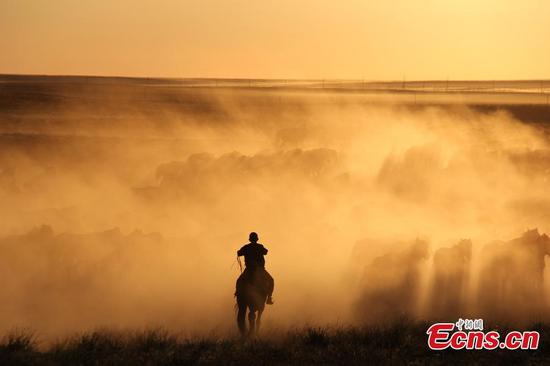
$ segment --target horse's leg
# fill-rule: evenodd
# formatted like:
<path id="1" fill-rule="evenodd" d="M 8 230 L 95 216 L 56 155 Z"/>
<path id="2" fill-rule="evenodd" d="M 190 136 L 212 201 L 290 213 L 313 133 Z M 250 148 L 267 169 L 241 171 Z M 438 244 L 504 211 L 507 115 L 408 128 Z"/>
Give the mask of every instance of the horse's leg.
<path id="1" fill-rule="evenodd" d="M 256 310 L 254 309 L 250 309 L 248 314 L 249 324 L 249 335 L 254 335 L 255 329 L 256 327 L 255 322 L 256 316 L 255 314 Z"/>
<path id="2" fill-rule="evenodd" d="M 247 306 L 242 304 L 238 304 L 238 308 L 237 321 L 239 330 L 241 334 L 241 336 L 245 336 L 246 334 L 246 325 L 245 321 L 246 313 Z"/>
<path id="3" fill-rule="evenodd" d="M 261 318 L 263 310 L 259 310 L 258 313 L 256 321 L 256 333 L 259 333 L 261 321 Z"/>

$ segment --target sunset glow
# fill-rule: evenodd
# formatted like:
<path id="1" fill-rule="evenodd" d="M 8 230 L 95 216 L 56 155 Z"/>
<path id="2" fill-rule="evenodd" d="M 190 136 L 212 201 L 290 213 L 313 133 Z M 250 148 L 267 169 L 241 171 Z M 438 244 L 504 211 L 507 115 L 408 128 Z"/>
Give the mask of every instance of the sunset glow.
<path id="1" fill-rule="evenodd" d="M 298 78 L 339 78 L 388 80 L 415 79 L 491 79 L 550 78 L 550 2 L 542 0 L 509 0 L 459 1 L 417 0 L 366 1 L 360 0 L 326 1 L 308 0 L 304 1 L 148 0 L 80 0 L 2 0 L 0 6 L 0 73 L 115 75 L 179 77 Z"/>

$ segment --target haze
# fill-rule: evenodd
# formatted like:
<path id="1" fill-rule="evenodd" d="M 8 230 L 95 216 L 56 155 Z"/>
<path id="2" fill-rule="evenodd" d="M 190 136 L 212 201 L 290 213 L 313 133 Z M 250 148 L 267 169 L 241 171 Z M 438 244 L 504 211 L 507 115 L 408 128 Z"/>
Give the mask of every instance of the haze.
<path id="1" fill-rule="evenodd" d="M 220 0 L 182 1 L 168 0 L 156 1 L 56 0 L 1 0 L 0 8 L 0 73 L 40 74 L 115 75 L 178 77 L 291 78 L 340 78 L 385 80 L 440 79 L 538 79 L 550 77 L 550 47 L 546 44 L 550 37 L 550 2 L 541 0 L 517 1 L 504 0 L 466 1 L 366 1 L 356 0 L 334 1 L 228 1 Z"/>
<path id="2" fill-rule="evenodd" d="M 550 179 L 550 2 L 542 1 L 166 1 L 0 1 L 0 269 L 0 334 L 19 327 L 34 329 L 48 337 L 102 327 L 135 329 L 159 326 L 180 332 L 236 332 L 233 296 L 239 269 L 234 255 L 254 230 L 268 249 L 267 268 L 275 278 L 275 304 L 264 313 L 265 329 L 312 325 L 381 323 L 405 317 L 416 320 L 478 318 L 508 324 L 550 320 L 550 203 L 547 186 Z"/>
<path id="3" fill-rule="evenodd" d="M 269 249 L 267 267 L 276 279 L 275 306 L 265 311 L 265 327 L 289 327 L 307 324 L 359 323 L 392 319 L 401 315 L 423 319 L 479 316 L 515 321 L 550 318 L 547 308 L 550 297 L 550 272 L 544 262 L 550 252 L 549 226 L 550 204 L 547 187 L 550 174 L 547 101 L 540 93 L 469 94 L 470 106 L 460 103 L 460 94 L 426 92 L 413 100 L 411 93 L 384 94 L 345 90 L 251 87 L 243 80 L 239 88 L 186 86 L 184 81 L 116 78 L 7 76 L 0 78 L 0 269 L 4 289 L 0 293 L 0 332 L 19 327 L 35 329 L 46 336 L 102 327 L 136 328 L 161 325 L 175 331 L 208 333 L 217 330 L 234 330 L 233 295 L 235 280 L 239 273 L 234 254 L 252 230 L 259 231 L 261 240 Z M 505 287 L 490 286 L 493 279 Z M 523 294 L 518 304 L 517 289 Z"/>

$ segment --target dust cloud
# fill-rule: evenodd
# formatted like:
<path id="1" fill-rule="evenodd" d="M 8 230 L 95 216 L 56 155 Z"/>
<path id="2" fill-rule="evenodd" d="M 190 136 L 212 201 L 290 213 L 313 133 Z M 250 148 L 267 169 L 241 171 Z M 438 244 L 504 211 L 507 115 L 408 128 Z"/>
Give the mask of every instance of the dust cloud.
<path id="1" fill-rule="evenodd" d="M 257 231 L 268 250 L 267 268 L 275 279 L 275 305 L 265 312 L 265 326 L 374 322 L 401 317 L 454 320 L 459 316 L 481 316 L 509 322 L 547 319 L 550 273 L 545 261 L 550 252 L 550 200 L 547 187 L 550 174 L 550 149 L 546 125 L 519 119 L 504 108 L 483 109 L 457 104 L 412 104 L 374 101 L 358 93 L 242 88 L 184 88 L 166 81 L 123 79 L 30 79 L 2 83 L 0 166 L 0 279 L 0 331 L 26 326 L 48 335 L 96 328 L 162 326 L 178 331 L 202 333 L 234 327 L 234 284 L 239 272 L 235 251 L 246 242 L 249 231 Z"/>

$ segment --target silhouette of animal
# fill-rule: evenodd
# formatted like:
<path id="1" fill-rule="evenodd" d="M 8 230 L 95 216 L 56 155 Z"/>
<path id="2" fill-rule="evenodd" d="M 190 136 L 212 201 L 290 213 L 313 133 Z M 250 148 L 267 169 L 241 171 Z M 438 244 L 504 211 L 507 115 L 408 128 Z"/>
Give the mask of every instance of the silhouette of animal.
<path id="1" fill-rule="evenodd" d="M 237 320 L 238 326 L 242 336 L 252 336 L 258 332 L 260 328 L 262 314 L 264 310 L 269 291 L 266 285 L 266 279 L 263 267 L 250 268 L 249 275 L 244 276 L 241 281 L 237 281 L 236 291 L 237 311 L 238 309 Z M 247 330 L 245 318 L 248 310 L 249 329 Z"/>

